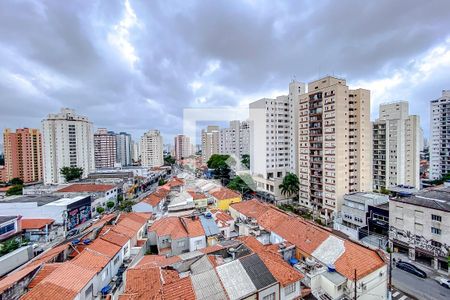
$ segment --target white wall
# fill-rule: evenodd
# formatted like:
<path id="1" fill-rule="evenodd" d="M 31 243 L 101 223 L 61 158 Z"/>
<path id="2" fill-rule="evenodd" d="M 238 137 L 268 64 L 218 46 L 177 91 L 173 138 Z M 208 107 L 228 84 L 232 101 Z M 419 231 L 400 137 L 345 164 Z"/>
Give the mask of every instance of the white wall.
<path id="1" fill-rule="evenodd" d="M 385 266 L 373 272 L 361 279 L 357 280 L 357 295 L 358 299 L 362 300 L 383 299 L 387 299 L 387 283 L 388 279 L 387 264 Z M 354 296 L 354 282 L 349 280 L 347 282 L 347 287 L 348 291 L 347 295 L 353 298 Z M 363 284 L 364 288 L 361 288 L 361 284 Z"/>
<path id="2" fill-rule="evenodd" d="M 298 282 L 295 282 L 295 290 L 293 293 L 286 295 L 286 287 L 282 288 L 281 291 L 280 299 L 283 300 L 290 300 L 295 299 L 301 295 L 301 290 L 300 281 L 296 281 Z"/>
<path id="3" fill-rule="evenodd" d="M 0 203 L 0 211 L 2 215 L 20 215 L 25 218 L 49 218 L 54 219 L 56 224 L 63 224 L 63 213 L 66 208 L 65 206 L 58 206 L 48 205 L 38 206 L 36 202 L 25 202 L 23 203 Z"/>
<path id="4" fill-rule="evenodd" d="M 153 207 L 149 204 L 145 202 L 140 202 L 138 203 L 133 205 L 132 207 L 132 211 L 135 212 L 154 212 L 154 211 Z"/>
<path id="5" fill-rule="evenodd" d="M 262 299 L 266 296 L 271 295 L 269 294 L 275 293 L 275 299 L 279 299 L 279 285 L 277 282 L 276 284 L 259 292 L 258 295 L 258 299 Z"/>
<path id="6" fill-rule="evenodd" d="M 206 246 L 206 240 L 205 236 L 201 236 L 199 237 L 195 237 L 189 238 L 189 251 L 193 251 L 207 247 Z"/>

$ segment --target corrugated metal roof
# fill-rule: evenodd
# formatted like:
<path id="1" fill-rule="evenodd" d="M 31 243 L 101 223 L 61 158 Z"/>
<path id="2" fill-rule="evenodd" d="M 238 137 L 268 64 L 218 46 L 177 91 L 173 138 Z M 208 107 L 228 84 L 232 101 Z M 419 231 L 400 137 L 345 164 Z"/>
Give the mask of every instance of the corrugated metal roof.
<path id="1" fill-rule="evenodd" d="M 276 283 L 276 279 L 272 275 L 263 262 L 256 253 L 252 255 L 246 256 L 240 259 L 242 265 L 252 281 L 258 291 L 273 284 Z"/>
<path id="2" fill-rule="evenodd" d="M 181 259 L 182 260 L 187 260 L 204 255 L 205 254 L 199 251 L 200 250 L 196 250 L 194 251 L 188 252 L 180 254 L 179 256 Z"/>
<path id="3" fill-rule="evenodd" d="M 219 278 L 214 270 L 210 270 L 205 272 L 191 276 L 192 284 L 197 300 L 219 300 L 228 299 L 223 289 Z"/>
<path id="4" fill-rule="evenodd" d="M 211 236 L 216 235 L 220 233 L 220 231 L 218 227 L 213 218 L 209 218 L 209 219 L 202 215 L 201 214 L 200 219 L 201 223 L 204 229 L 206 236 Z"/>
<path id="5" fill-rule="evenodd" d="M 191 265 L 190 269 L 191 269 L 192 274 L 197 274 L 213 269 L 213 267 L 210 261 L 206 255 L 205 255 Z"/>
<path id="6" fill-rule="evenodd" d="M 217 267 L 216 270 L 227 293 L 231 300 L 236 299 L 240 299 L 246 296 L 248 296 L 256 292 L 257 290 L 251 279 L 247 273 L 239 260 L 236 260 Z"/>

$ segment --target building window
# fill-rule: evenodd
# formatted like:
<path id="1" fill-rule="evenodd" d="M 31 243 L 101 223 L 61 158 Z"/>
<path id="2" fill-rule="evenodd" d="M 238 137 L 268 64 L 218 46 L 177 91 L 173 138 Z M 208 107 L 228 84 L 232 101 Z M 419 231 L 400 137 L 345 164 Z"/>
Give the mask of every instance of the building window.
<path id="1" fill-rule="evenodd" d="M 441 229 L 433 227 L 431 227 L 431 232 L 434 234 L 440 235 L 441 233 Z"/>
<path id="2" fill-rule="evenodd" d="M 442 221 L 442 217 L 441 216 L 432 214 L 431 217 L 433 221 L 436 221 L 440 222 Z"/>
<path id="3" fill-rule="evenodd" d="M 267 295 L 263 297 L 263 300 L 275 300 L 275 293 L 274 293 Z"/>
<path id="4" fill-rule="evenodd" d="M 177 245 L 178 243 L 178 247 L 184 247 L 185 246 L 185 242 L 183 241 L 178 241 Z"/>
<path id="5" fill-rule="evenodd" d="M 286 286 L 285 289 L 285 295 L 288 295 L 294 293 L 296 290 L 296 283 L 292 283 L 292 284 Z"/>
<path id="6" fill-rule="evenodd" d="M 119 254 L 114 260 L 114 265 L 116 265 L 119 261 Z"/>
<path id="7" fill-rule="evenodd" d="M 3 227 L 0 227 L 0 235 L 2 235 L 11 231 L 14 231 L 15 229 L 15 225 L 16 224 L 12 223 L 10 224 L 9 224 Z"/>

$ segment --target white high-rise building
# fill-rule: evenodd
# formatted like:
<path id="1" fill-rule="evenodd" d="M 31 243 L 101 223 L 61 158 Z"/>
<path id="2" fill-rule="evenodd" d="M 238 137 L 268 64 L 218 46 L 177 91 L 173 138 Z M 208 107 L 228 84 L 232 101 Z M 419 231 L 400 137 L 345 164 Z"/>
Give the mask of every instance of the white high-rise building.
<path id="1" fill-rule="evenodd" d="M 109 168 L 114 167 L 116 160 L 116 137 L 114 132 L 109 131 L 105 128 L 99 128 L 94 135 L 94 145 L 95 167 L 98 168 Z"/>
<path id="2" fill-rule="evenodd" d="M 206 164 L 210 157 L 214 154 L 219 154 L 220 150 L 220 131 L 219 126 L 207 126 L 207 130 L 203 129 L 202 132 L 202 158 L 204 163 Z"/>
<path id="3" fill-rule="evenodd" d="M 148 130 L 141 138 L 140 148 L 141 150 L 141 165 L 147 167 L 155 167 L 164 165 L 163 150 L 163 139 L 161 135 L 159 130 Z"/>
<path id="4" fill-rule="evenodd" d="M 409 115 L 409 107 L 408 102 L 404 101 L 399 102 L 389 103 L 380 105 L 379 113 L 379 117 L 373 124 L 373 185 L 375 190 L 400 185 L 408 185 L 420 189 L 420 155 L 422 140 L 419 115 Z"/>
<path id="5" fill-rule="evenodd" d="M 131 165 L 132 161 L 131 159 L 132 155 L 132 142 L 131 135 L 125 132 L 121 132 L 116 134 L 116 159 L 117 163 L 119 163 L 123 166 L 127 166 Z"/>
<path id="6" fill-rule="evenodd" d="M 345 80 L 329 76 L 308 84 L 308 93 L 300 95 L 299 114 L 298 164 L 300 188 L 299 199 L 299 204 L 312 210 L 323 219 L 328 220 L 341 208 L 344 194 L 360 191 L 372 191 L 372 128 L 370 120 L 370 91 L 363 89 L 350 90 Z"/>
<path id="7" fill-rule="evenodd" d="M 141 153 L 140 152 L 140 143 L 135 141 L 132 141 L 132 159 L 133 163 L 138 163 L 140 160 Z"/>
<path id="8" fill-rule="evenodd" d="M 288 97 L 289 103 L 290 130 L 290 167 L 290 172 L 298 175 L 298 125 L 299 107 L 300 95 L 306 93 L 306 84 L 293 80 L 289 85 L 289 93 Z"/>
<path id="9" fill-rule="evenodd" d="M 450 90 L 443 90 L 440 98 L 431 101 L 430 118 L 430 130 L 431 130 L 429 146 L 430 158 L 430 173 L 429 175 L 430 179 L 439 179 L 445 175 L 450 174 Z"/>
<path id="10" fill-rule="evenodd" d="M 47 118 L 42 121 L 43 155 L 44 179 L 44 184 L 64 183 L 64 178 L 60 173 L 61 167 L 79 167 L 83 168 L 83 177 L 85 177 L 91 172 L 95 170 L 94 151 L 94 143 L 93 126 L 87 117 L 76 115 L 73 109 L 63 108 L 59 114 L 50 114 Z"/>
<path id="11" fill-rule="evenodd" d="M 174 155 L 176 160 L 179 160 L 183 158 L 186 158 L 192 155 L 192 146 L 189 137 L 184 135 L 178 135 L 174 137 Z"/>
<path id="12" fill-rule="evenodd" d="M 249 154 L 250 148 L 250 129 L 249 122 L 235 120 L 231 121 L 229 127 L 220 129 L 220 150 L 219 150 L 221 154 L 226 154 L 234 156 L 238 160 L 240 160 L 244 154 Z"/>

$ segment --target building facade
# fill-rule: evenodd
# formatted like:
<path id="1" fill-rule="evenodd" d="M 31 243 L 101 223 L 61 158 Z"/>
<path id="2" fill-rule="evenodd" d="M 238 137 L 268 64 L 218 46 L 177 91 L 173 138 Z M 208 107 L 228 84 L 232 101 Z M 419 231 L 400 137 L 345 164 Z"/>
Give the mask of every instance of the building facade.
<path id="1" fill-rule="evenodd" d="M 174 149 L 175 159 L 178 160 L 189 157 L 192 153 L 192 146 L 190 141 L 190 137 L 183 135 L 178 135 L 174 137 Z"/>
<path id="2" fill-rule="evenodd" d="M 408 102 L 404 101 L 399 102 L 390 103 L 380 105 L 379 117 L 373 124 L 373 186 L 375 190 L 379 190 L 393 186 L 402 185 L 408 185 L 416 188 L 420 188 L 420 155 L 422 140 L 419 115 L 409 115 L 409 107 Z"/>
<path id="3" fill-rule="evenodd" d="M 95 167 L 98 168 L 110 168 L 115 166 L 116 160 L 116 137 L 113 132 L 109 131 L 105 128 L 99 128 L 94 135 L 94 145 Z"/>
<path id="4" fill-rule="evenodd" d="M 298 175 L 298 129 L 299 105 L 300 95 L 306 93 L 306 84 L 293 80 L 289 85 L 289 93 L 288 97 L 289 103 L 290 130 L 290 167 L 290 172 Z"/>
<path id="5" fill-rule="evenodd" d="M 250 136 L 250 127 L 248 122 L 235 120 L 230 122 L 229 127 L 220 129 L 220 153 L 230 155 L 235 157 L 239 161 L 244 154 L 249 154 Z"/>
<path id="6" fill-rule="evenodd" d="M 219 126 L 207 126 L 206 131 L 204 128 L 202 131 L 202 154 L 203 162 L 206 164 L 210 157 L 214 154 L 219 154 L 220 150 L 220 131 Z"/>
<path id="7" fill-rule="evenodd" d="M 329 76 L 308 84 L 308 93 L 300 96 L 299 112 L 298 145 L 298 163 L 300 187 L 299 199 L 300 205 L 308 208 L 325 220 L 329 219 L 341 208 L 345 194 L 359 191 L 363 192 L 372 190 L 372 129 L 370 119 L 370 91 L 364 89 L 350 90 L 344 79 Z"/>
<path id="8" fill-rule="evenodd" d="M 60 173 L 61 167 L 79 167 L 83 168 L 83 179 L 91 172 L 95 170 L 94 149 L 93 126 L 87 117 L 78 115 L 72 109 L 64 108 L 57 114 L 51 114 L 42 121 L 43 155 L 44 183 L 49 184 L 64 183 L 64 178 Z"/>
<path id="9" fill-rule="evenodd" d="M 121 132 L 117 134 L 116 135 L 116 162 L 120 163 L 123 166 L 127 166 L 131 165 L 132 161 L 132 142 L 131 135 L 125 132 Z"/>
<path id="10" fill-rule="evenodd" d="M 22 128 L 24 129 L 18 129 L 14 132 L 9 129 L 5 129 L 3 133 L 4 147 L 4 158 L 5 164 L 3 180 L 5 181 L 9 181 L 14 178 L 21 178 L 25 183 L 41 181 L 43 177 L 42 156 L 42 139 L 40 131 L 37 129 Z"/>
<path id="11" fill-rule="evenodd" d="M 132 141 L 132 160 L 134 165 L 139 163 L 140 161 L 140 155 L 141 157 L 140 150 L 140 143 L 135 141 Z"/>
<path id="12" fill-rule="evenodd" d="M 140 148 L 141 150 L 141 165 L 147 167 L 152 167 L 161 166 L 164 164 L 163 155 L 163 139 L 161 135 L 159 130 L 148 130 L 141 138 Z"/>
<path id="13" fill-rule="evenodd" d="M 401 252 L 407 252 L 411 260 L 416 260 L 429 265 L 437 270 L 446 274 L 450 274 L 448 266 L 448 257 L 450 253 L 450 227 L 447 225 L 450 224 L 450 187 L 441 187 L 423 190 L 413 196 L 391 198 L 389 204 L 389 238 L 391 245 L 391 249 Z"/>
<path id="14" fill-rule="evenodd" d="M 431 101 L 430 115 L 430 129 L 431 129 L 429 150 L 430 154 L 430 171 L 429 175 L 430 179 L 439 179 L 443 176 L 450 173 L 450 90 L 443 90 L 440 98 Z"/>

